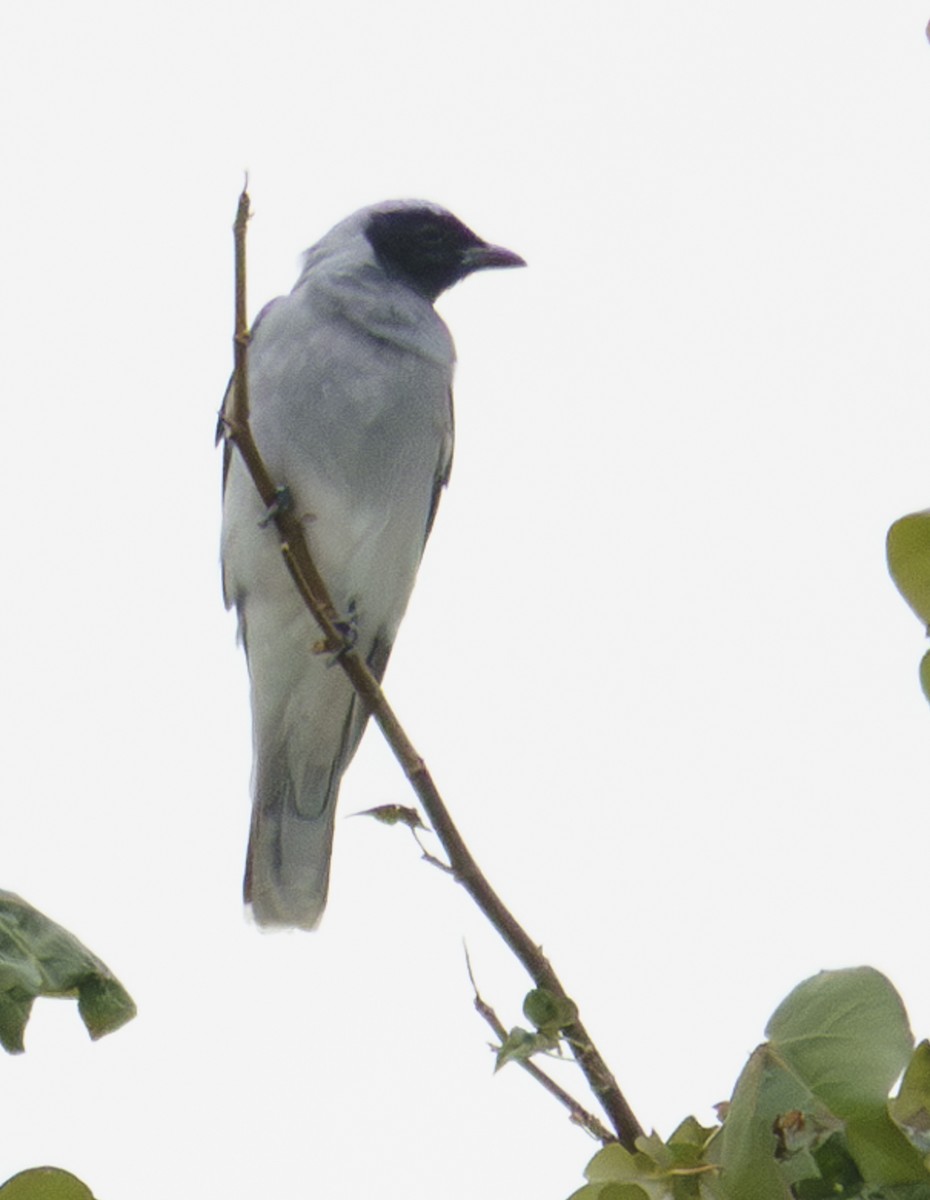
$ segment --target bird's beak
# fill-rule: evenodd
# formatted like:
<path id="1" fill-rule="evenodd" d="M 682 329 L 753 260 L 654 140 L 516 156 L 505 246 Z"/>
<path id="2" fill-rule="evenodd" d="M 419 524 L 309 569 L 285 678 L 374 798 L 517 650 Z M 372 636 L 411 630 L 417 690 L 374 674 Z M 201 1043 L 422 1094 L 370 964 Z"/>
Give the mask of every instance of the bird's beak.
<path id="1" fill-rule="evenodd" d="M 515 253 L 503 247 L 486 243 L 465 249 L 462 257 L 463 265 L 468 273 L 481 269 L 499 267 L 522 267 L 527 265 L 524 259 Z"/>

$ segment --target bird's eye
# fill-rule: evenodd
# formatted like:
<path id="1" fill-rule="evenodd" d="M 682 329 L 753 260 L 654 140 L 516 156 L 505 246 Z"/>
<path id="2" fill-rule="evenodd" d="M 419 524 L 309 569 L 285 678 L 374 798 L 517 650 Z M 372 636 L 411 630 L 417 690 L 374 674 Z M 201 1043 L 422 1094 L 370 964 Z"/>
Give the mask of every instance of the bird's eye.
<path id="1" fill-rule="evenodd" d="M 424 246 L 433 249 L 440 249 L 445 245 L 448 239 L 444 231 L 439 229 L 433 224 L 422 226 L 415 234 L 415 240 Z"/>

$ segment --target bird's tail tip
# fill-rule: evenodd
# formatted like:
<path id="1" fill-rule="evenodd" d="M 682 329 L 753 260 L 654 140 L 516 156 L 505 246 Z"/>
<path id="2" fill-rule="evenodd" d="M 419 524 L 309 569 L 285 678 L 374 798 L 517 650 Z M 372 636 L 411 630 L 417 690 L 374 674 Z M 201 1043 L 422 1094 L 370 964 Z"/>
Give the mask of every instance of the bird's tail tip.
<path id="1" fill-rule="evenodd" d="M 326 810 L 317 817 L 306 818 L 287 808 L 259 806 L 254 814 L 247 855 L 242 897 L 252 920 L 260 929 L 269 930 L 291 928 L 312 931 L 319 927 L 327 902 L 333 829 L 332 810 Z"/>
<path id="2" fill-rule="evenodd" d="M 273 933 L 290 930 L 313 932 L 319 928 L 325 908 L 325 901 L 313 906 L 306 904 L 286 907 L 279 904 L 270 905 L 265 901 L 246 900 L 245 911 L 247 920 L 263 933 Z"/>

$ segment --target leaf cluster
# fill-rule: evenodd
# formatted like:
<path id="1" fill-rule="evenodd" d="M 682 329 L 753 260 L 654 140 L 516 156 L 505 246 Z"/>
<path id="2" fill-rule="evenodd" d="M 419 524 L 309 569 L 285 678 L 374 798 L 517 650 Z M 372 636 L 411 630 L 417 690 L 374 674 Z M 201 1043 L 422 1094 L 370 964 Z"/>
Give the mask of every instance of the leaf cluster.
<path id="1" fill-rule="evenodd" d="M 24 1032 L 36 997 L 77 997 L 79 1013 L 92 1039 L 97 1039 L 119 1028 L 136 1015 L 136 1005 L 107 966 L 70 933 L 15 894 L 0 890 L 0 1043 L 10 1054 L 24 1051 Z M 77 1177 L 57 1167 L 44 1166 L 23 1171 L 0 1185 L 0 1200 L 94 1200 L 91 1191 Z"/>
<path id="2" fill-rule="evenodd" d="M 930 1044 L 925 1041 L 915 1048 L 903 1004 L 890 982 L 873 968 L 864 967 L 820 973 L 796 987 L 774 1013 L 766 1029 L 768 1040 L 753 1051 L 728 1104 L 718 1106 L 722 1124 L 708 1128 L 688 1117 L 665 1143 L 655 1135 L 639 1138 L 632 1153 L 616 1143 L 603 1148 L 586 1169 L 587 1184 L 573 1194 L 573 1200 L 930 1200 Z M 904 1071 L 898 1094 L 889 1101 L 889 1089 Z"/>
<path id="3" fill-rule="evenodd" d="M 524 1015 L 536 1029 L 531 1031 L 519 1026 L 513 1027 L 497 1051 L 495 1071 L 512 1061 L 525 1061 L 538 1052 L 560 1052 L 563 1031 L 571 1027 L 577 1020 L 577 1006 L 569 998 L 558 996 L 544 988 L 535 988 L 528 993 L 523 1004 Z"/>

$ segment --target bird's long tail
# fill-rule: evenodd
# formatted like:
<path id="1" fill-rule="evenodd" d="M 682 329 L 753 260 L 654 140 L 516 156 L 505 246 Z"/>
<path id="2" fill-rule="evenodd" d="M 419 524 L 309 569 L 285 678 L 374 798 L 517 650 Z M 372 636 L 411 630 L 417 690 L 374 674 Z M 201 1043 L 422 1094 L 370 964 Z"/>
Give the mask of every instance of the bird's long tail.
<path id="1" fill-rule="evenodd" d="M 339 784 L 346 764 L 341 756 L 326 766 L 304 764 L 298 779 L 283 747 L 275 753 L 260 753 L 256 765 L 255 792 L 244 882 L 244 898 L 260 927 L 294 927 L 310 930 L 317 928 L 327 901 L 335 815 Z"/>
<path id="2" fill-rule="evenodd" d="M 326 904 L 337 799 L 342 776 L 352 760 L 369 718 L 363 706 L 347 682 L 326 668 L 303 675 L 304 695 L 297 684 L 288 694 L 295 703 L 293 711 L 277 709 L 267 713 L 256 731 L 252 818 L 244 883 L 244 898 L 259 926 L 316 929 Z M 385 637 L 378 637 L 365 658 L 378 680 L 383 676 L 392 645 Z"/>

